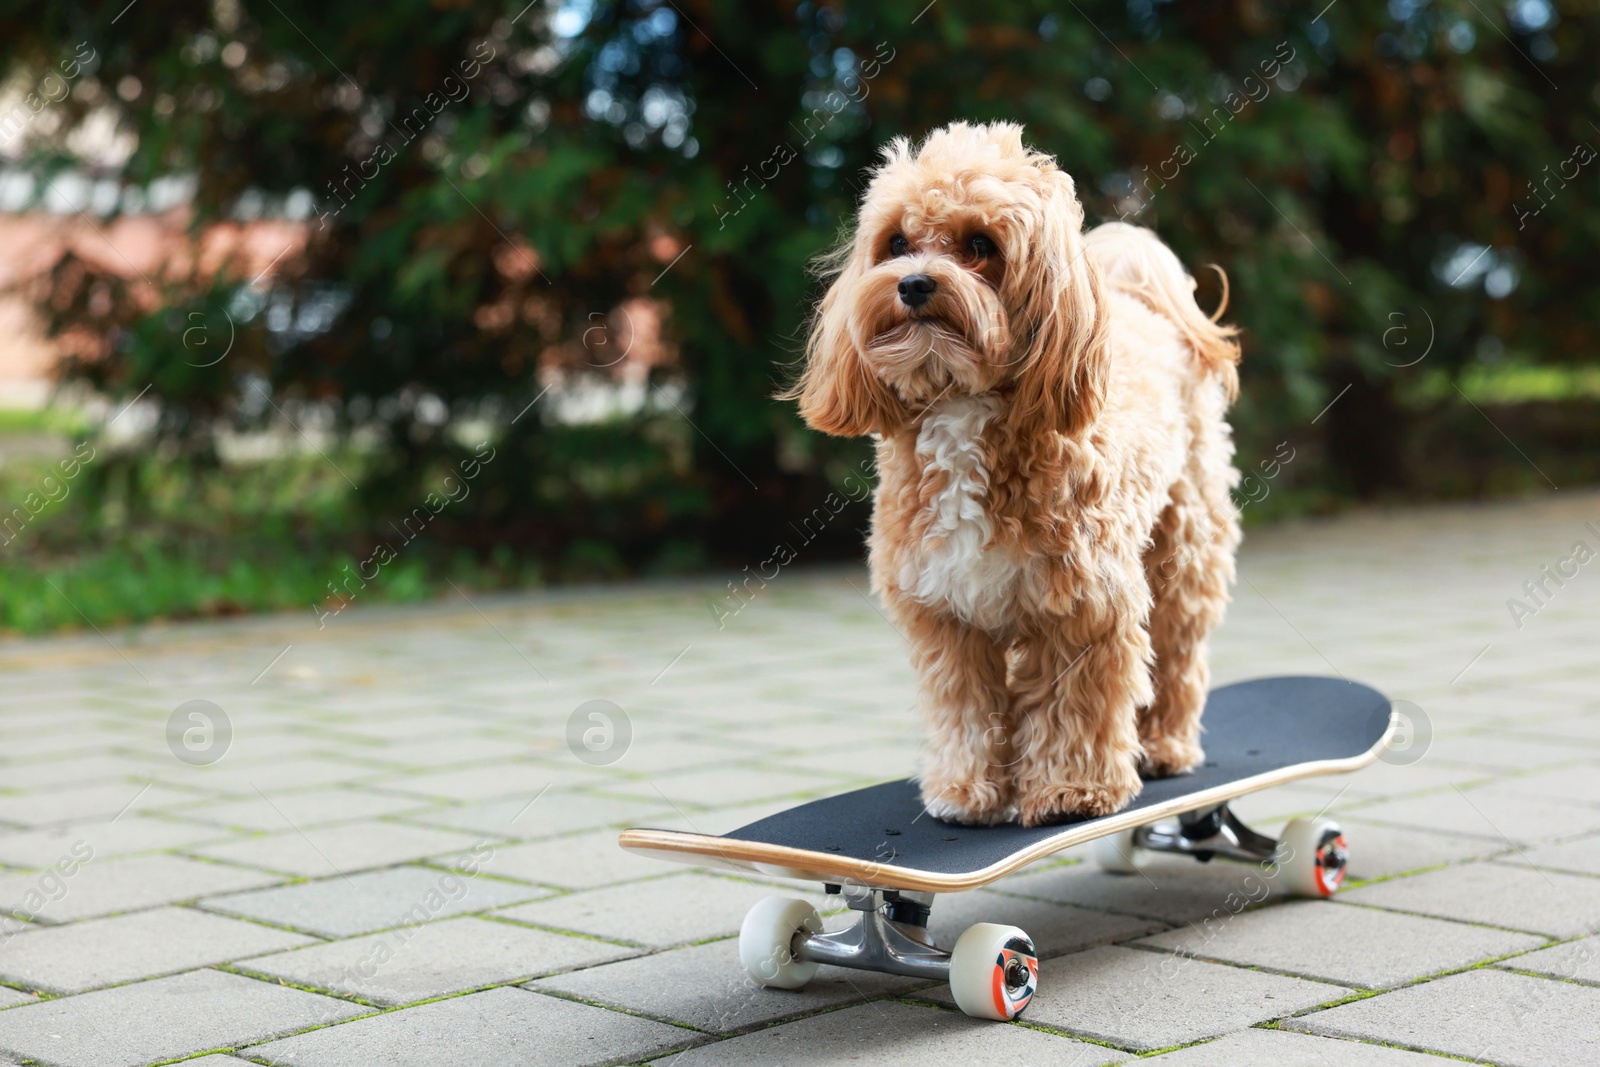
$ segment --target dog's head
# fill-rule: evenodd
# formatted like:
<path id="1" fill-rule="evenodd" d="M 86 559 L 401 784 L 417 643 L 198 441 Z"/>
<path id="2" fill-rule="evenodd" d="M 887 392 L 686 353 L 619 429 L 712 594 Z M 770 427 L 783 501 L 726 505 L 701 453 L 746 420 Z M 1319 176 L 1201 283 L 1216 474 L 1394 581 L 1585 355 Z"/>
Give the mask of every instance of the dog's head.
<path id="1" fill-rule="evenodd" d="M 978 125 L 957 123 L 933 132 L 915 149 L 903 138 L 888 144 L 864 198 L 855 235 L 835 256 L 837 275 L 819 308 L 808 343 L 806 369 L 792 392 L 810 426 L 840 437 L 896 431 L 944 397 L 994 394 L 1017 427 L 1075 434 L 1094 419 L 1105 397 L 1106 317 L 1097 266 L 1083 253 L 1082 212 L 1072 180 L 1051 157 L 1024 146 L 1020 125 L 1005 123 Z"/>

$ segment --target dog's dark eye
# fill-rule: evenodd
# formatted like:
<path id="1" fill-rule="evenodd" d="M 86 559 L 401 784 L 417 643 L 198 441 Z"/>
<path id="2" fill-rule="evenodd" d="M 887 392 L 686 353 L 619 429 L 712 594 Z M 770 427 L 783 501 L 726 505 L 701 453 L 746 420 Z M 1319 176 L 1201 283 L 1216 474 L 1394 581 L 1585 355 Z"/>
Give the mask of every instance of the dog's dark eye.
<path id="1" fill-rule="evenodd" d="M 968 248 L 975 257 L 985 259 L 994 255 L 998 251 L 993 241 L 985 235 L 977 234 L 968 239 Z"/>
<path id="2" fill-rule="evenodd" d="M 905 255 L 909 249 L 909 242 L 903 235 L 897 234 L 891 237 L 889 244 L 889 249 L 892 256 L 897 257 Z"/>

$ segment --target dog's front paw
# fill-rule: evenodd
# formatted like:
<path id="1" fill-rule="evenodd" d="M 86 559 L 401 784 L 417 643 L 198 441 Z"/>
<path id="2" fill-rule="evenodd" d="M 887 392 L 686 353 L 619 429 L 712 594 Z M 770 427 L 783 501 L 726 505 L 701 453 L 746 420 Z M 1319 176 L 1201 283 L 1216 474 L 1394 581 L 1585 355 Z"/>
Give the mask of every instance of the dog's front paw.
<path id="1" fill-rule="evenodd" d="M 1182 774 L 1194 769 L 1204 761 L 1204 752 L 1198 744 L 1191 741 L 1168 738 L 1143 740 L 1144 755 L 1141 766 L 1146 777 L 1159 778 Z"/>
<path id="2" fill-rule="evenodd" d="M 927 812 L 938 819 L 969 825 L 994 825 L 1008 821 L 1012 815 L 1013 805 L 1009 782 L 979 777 L 964 777 L 937 778 L 924 774 L 921 783 L 921 799 Z"/>
<path id="3" fill-rule="evenodd" d="M 1018 806 L 1019 819 L 1024 826 L 1032 827 L 1050 824 L 1069 816 L 1095 817 L 1112 814 L 1125 808 L 1140 791 L 1142 782 L 1135 770 L 1130 766 L 1114 772 L 1101 780 L 1064 783 L 1052 782 L 1021 785 Z"/>

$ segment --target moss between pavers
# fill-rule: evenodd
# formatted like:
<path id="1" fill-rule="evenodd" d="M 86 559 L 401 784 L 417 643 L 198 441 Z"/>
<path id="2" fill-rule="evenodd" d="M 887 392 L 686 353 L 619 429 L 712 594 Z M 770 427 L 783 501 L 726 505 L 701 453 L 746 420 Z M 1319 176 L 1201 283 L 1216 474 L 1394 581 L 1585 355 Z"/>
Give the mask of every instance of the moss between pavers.
<path id="1" fill-rule="evenodd" d="M 1431 919 L 1500 932 L 1520 934 L 1526 936 L 1551 938 L 1550 935 L 1537 931 L 1511 927 L 1442 915 L 1412 911 L 1376 904 L 1370 904 L 1358 901 L 1346 901 L 1342 900 L 1338 902 L 1345 906 L 1387 912 L 1394 914 Z M 1446 864 L 1429 870 L 1441 870 L 1453 865 Z"/>
<path id="2" fill-rule="evenodd" d="M 1350 1044 L 1368 1045 L 1424 1054 L 1451 1061 L 1479 1063 L 1484 1061 L 1471 1060 L 1439 1051 L 1387 1042 L 1366 1041 L 1361 1039 L 1308 1034 L 1304 1035 L 1332 1041 L 1343 1041 Z M 1256 1025 L 1254 1029 L 1282 1030 L 1278 1019 L 1270 1022 Z M 1304 1033 L 1301 1031 L 1282 1031 L 1288 1033 Z"/>
<path id="3" fill-rule="evenodd" d="M 275 976 L 241 969 L 236 963 L 216 964 L 213 969 L 252 980 L 280 986 L 339 1000 L 380 1011 L 384 1008 L 357 995 L 295 982 Z"/>

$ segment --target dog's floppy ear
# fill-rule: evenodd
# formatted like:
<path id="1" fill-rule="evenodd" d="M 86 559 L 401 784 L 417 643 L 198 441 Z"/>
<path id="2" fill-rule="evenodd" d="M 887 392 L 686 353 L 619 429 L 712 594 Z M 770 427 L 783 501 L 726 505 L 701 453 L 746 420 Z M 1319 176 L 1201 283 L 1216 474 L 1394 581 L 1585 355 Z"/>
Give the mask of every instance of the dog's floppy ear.
<path id="1" fill-rule="evenodd" d="M 866 367 L 861 357 L 861 345 L 869 339 L 856 336 L 856 328 L 838 294 L 855 283 L 853 266 L 847 266 L 821 302 L 807 342 L 805 368 L 797 383 L 780 395 L 780 399 L 798 399 L 800 415 L 809 426 L 827 434 L 852 438 L 876 432 L 886 434 L 894 432 L 907 421 L 904 405 L 887 384 Z"/>
<path id="2" fill-rule="evenodd" d="M 1012 280 L 1021 290 L 1020 336 L 1016 336 L 1012 402 L 1007 416 L 1020 428 L 1040 427 L 1073 436 L 1083 431 L 1096 419 L 1104 403 L 1109 373 L 1109 317 L 1098 266 L 1087 254 L 1082 237 L 1082 209 L 1076 197 L 1071 177 L 1054 169 L 1045 175 L 1038 229 L 1026 250 L 1026 258 L 1011 264 L 1018 269 Z"/>

